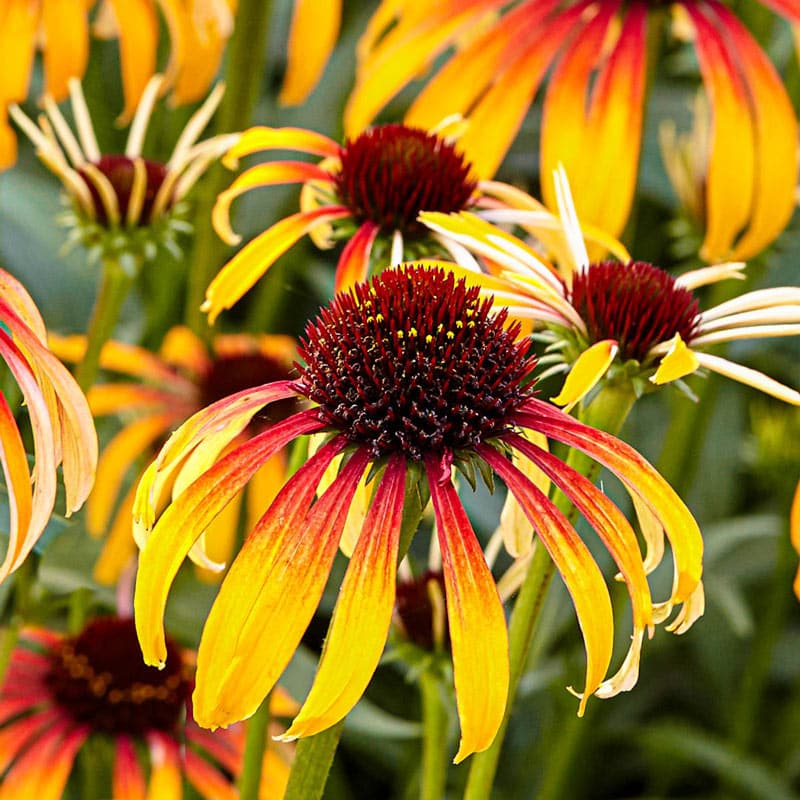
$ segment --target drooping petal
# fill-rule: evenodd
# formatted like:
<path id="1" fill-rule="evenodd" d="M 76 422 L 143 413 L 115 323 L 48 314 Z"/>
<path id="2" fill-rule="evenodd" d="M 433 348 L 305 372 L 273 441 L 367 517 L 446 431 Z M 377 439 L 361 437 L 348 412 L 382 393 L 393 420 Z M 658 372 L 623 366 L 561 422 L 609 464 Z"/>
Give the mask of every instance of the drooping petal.
<path id="1" fill-rule="evenodd" d="M 527 516 L 512 492 L 508 492 L 500 517 L 500 523 L 494 534 L 500 533 L 507 551 L 513 558 L 518 559 L 529 554 L 533 545 L 534 532 Z M 530 460 L 515 454 L 511 456 L 514 463 L 529 480 L 545 495 L 549 494 L 550 478 Z M 522 435 L 542 449 L 547 449 L 548 445 L 546 437 L 536 432 L 525 430 Z"/>
<path id="2" fill-rule="evenodd" d="M 743 236 L 736 243 L 731 256 L 735 259 L 746 259 L 760 253 L 785 227 L 794 210 L 798 167 L 797 139 L 798 127 L 796 116 L 780 77 L 763 51 L 731 10 L 717 0 L 707 0 L 716 18 L 715 26 L 724 30 L 724 36 L 730 40 L 730 50 L 747 85 L 751 103 L 755 137 L 754 141 L 756 178 L 754 184 L 749 224 Z"/>
<path id="3" fill-rule="evenodd" d="M 110 528 L 104 541 L 103 548 L 95 564 L 93 571 L 93 577 L 100 584 L 106 586 L 113 586 L 117 584 L 123 572 L 137 553 L 137 549 L 132 530 L 132 517 L 137 485 L 135 480 L 120 503 Z"/>
<path id="4" fill-rule="evenodd" d="M 235 304 L 264 274 L 280 256 L 305 234 L 317 226 L 350 216 L 350 210 L 342 206 L 329 206 L 306 212 L 299 212 L 279 221 L 251 241 L 230 260 L 212 281 L 206 291 L 206 298 L 200 309 L 208 313 L 209 323 L 213 324 L 221 312 Z"/>
<path id="5" fill-rule="evenodd" d="M 507 459 L 487 445 L 480 445 L 479 453 L 502 479 L 517 498 L 558 570 L 572 598 L 585 643 L 587 666 L 585 690 L 580 694 L 581 701 L 578 714 L 582 715 L 589 697 L 601 685 L 609 666 L 612 654 L 614 625 L 611 604 L 605 581 L 591 554 L 562 513 Z"/>
<path id="6" fill-rule="evenodd" d="M 195 717 L 199 725 L 212 728 L 223 727 L 252 715 L 275 683 L 294 652 L 318 604 L 335 556 L 348 505 L 370 456 L 363 450 L 356 450 L 336 480 L 309 512 L 308 509 L 325 468 L 346 443 L 341 439 L 334 439 L 307 462 L 290 480 L 248 538 L 225 579 L 205 625 L 198 653 L 197 685 L 193 697 Z"/>
<path id="7" fill-rule="evenodd" d="M 110 0 L 116 21 L 120 44 L 120 55 L 125 106 L 119 121 L 127 124 L 132 119 L 147 84 L 155 72 L 158 37 L 158 19 L 152 0 Z"/>
<path id="8" fill-rule="evenodd" d="M 9 563 L 16 561 L 19 546 L 24 542 L 31 520 L 32 509 L 31 478 L 24 446 L 12 412 L 4 396 L 0 393 L 0 456 L 8 494 L 9 512 L 9 534 L 8 555 L 11 559 Z"/>
<path id="9" fill-rule="evenodd" d="M 373 222 L 367 221 L 360 226 L 356 232 L 348 241 L 343 249 L 336 268 L 334 292 L 338 293 L 347 291 L 357 283 L 364 281 L 368 278 L 371 252 L 380 227 Z"/>
<path id="10" fill-rule="evenodd" d="M 274 149 L 284 149 L 301 151 L 327 158 L 339 158 L 341 148 L 338 143 L 323 134 L 306 129 L 291 127 L 276 128 L 266 127 L 254 127 L 245 131 L 234 146 L 230 148 L 223 159 L 223 164 L 230 169 L 237 168 L 239 159 L 248 155 L 265 150 Z"/>
<path id="11" fill-rule="evenodd" d="M 151 533 L 141 554 L 134 599 L 136 623 L 145 662 L 151 665 L 162 664 L 166 656 L 163 623 L 163 615 L 169 588 L 179 568 L 195 541 L 216 515 L 243 487 L 263 462 L 299 435 L 312 432 L 319 427 L 319 421 L 302 412 L 281 422 L 237 448 L 206 472 L 177 498 L 166 510 Z"/>
<path id="12" fill-rule="evenodd" d="M 363 534 L 359 538 L 348 567 L 336 605 L 317 674 L 307 699 L 291 726 L 281 738 L 285 741 L 314 734 L 335 724 L 349 712 L 364 692 L 377 666 L 388 634 L 395 597 L 395 581 L 400 530 L 402 520 L 406 470 L 404 457 L 396 455 L 390 459 L 364 523 Z"/>
<path id="13" fill-rule="evenodd" d="M 440 481 L 440 467 L 435 456 L 428 456 L 425 462 L 442 558 L 457 705 L 461 729 L 461 741 L 453 763 L 459 763 L 472 753 L 482 751 L 491 745 L 503 718 L 507 701 L 509 679 L 508 640 L 505 618 L 495 583 L 468 518 L 449 476 L 445 483 Z"/>
<path id="14" fill-rule="evenodd" d="M 642 3 L 634 2 L 625 10 L 617 38 L 608 52 L 607 39 L 619 13 L 619 3 L 602 4 L 594 17 L 575 38 L 553 74 L 545 101 L 541 147 L 543 194 L 548 207 L 555 208 L 556 200 L 552 176 L 559 163 L 563 163 L 574 189 L 579 217 L 617 236 L 626 223 L 635 186 L 641 137 L 645 74 L 646 9 Z"/>
<path id="15" fill-rule="evenodd" d="M 328 172 L 313 164 L 296 161 L 276 161 L 252 167 L 237 177 L 230 187 L 218 195 L 212 214 L 212 223 L 217 233 L 227 244 L 236 245 L 242 240 L 232 229 L 230 223 L 230 206 L 237 197 L 254 188 L 289 183 L 302 183 L 312 180 L 330 182 L 331 178 Z"/>
<path id="16" fill-rule="evenodd" d="M 605 340 L 596 343 L 581 353 L 572 366 L 559 394 L 550 400 L 555 403 L 564 406 L 564 411 L 567 413 L 590 392 L 603 377 L 614 360 L 619 350 L 618 343 L 613 340 Z"/>
<path id="17" fill-rule="evenodd" d="M 639 453 L 618 438 L 580 423 L 558 409 L 541 401 L 533 399 L 526 402 L 525 409 L 514 416 L 523 427 L 529 427 L 569 446 L 576 447 L 607 468 L 640 497 L 660 521 L 671 544 L 676 567 L 676 584 L 673 590 L 673 603 L 684 602 L 693 592 L 701 577 L 703 543 L 697 523 L 683 502 L 669 485 Z"/>
<path id="18" fill-rule="evenodd" d="M 321 4 L 312 0 L 295 0 L 293 13 L 287 48 L 287 68 L 279 98 L 280 104 L 290 106 L 302 104 L 317 84 L 338 38 L 341 19 L 341 0 L 330 0 Z"/>
<path id="19" fill-rule="evenodd" d="M 652 624 L 652 600 L 636 535 L 625 517 L 613 502 L 588 479 L 566 464 L 522 437 L 513 433 L 504 438 L 512 447 L 532 460 L 561 490 L 573 502 L 602 540 L 621 572 L 630 595 L 634 620 L 634 634 Z"/>
<path id="20" fill-rule="evenodd" d="M 129 736 L 119 735 L 116 739 L 114 765 L 112 779 L 113 797 L 118 800 L 146 800 L 146 787 L 144 773 L 138 759 L 133 742 Z"/>
<path id="21" fill-rule="evenodd" d="M 57 103 L 63 100 L 69 95 L 68 82 L 70 78 L 82 78 L 87 64 L 89 45 L 89 36 L 87 14 L 87 5 L 85 0 L 43 0 L 42 11 L 42 21 L 45 39 L 44 54 L 45 82 L 45 90 Z"/>
<path id="22" fill-rule="evenodd" d="M 0 50 L 3 54 L 3 73 L 0 85 L 0 100 L 4 106 L 7 102 L 23 102 L 27 96 L 35 49 L 35 39 L 38 21 L 38 4 L 27 0 L 9 0 L 0 11 Z"/>

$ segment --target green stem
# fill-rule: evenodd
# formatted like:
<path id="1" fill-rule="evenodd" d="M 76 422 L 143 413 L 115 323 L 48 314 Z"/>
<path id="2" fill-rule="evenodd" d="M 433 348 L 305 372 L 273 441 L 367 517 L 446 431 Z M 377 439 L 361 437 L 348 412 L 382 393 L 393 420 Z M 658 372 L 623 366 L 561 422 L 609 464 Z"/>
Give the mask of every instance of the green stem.
<path id="1" fill-rule="evenodd" d="M 423 738 L 421 786 L 420 800 L 440 800 L 444 797 L 447 777 L 447 760 L 446 749 L 448 717 L 442 694 L 442 689 L 438 677 L 430 669 L 420 672 L 419 683 L 422 706 Z"/>
<path id="2" fill-rule="evenodd" d="M 87 347 L 83 358 L 76 371 L 75 377 L 81 389 L 85 392 L 94 384 L 99 369 L 101 349 L 110 338 L 119 317 L 121 308 L 131 286 L 136 270 L 123 262 L 123 258 L 108 256 L 103 259 L 102 269 L 103 274 L 100 288 L 87 335 Z"/>
<path id="3" fill-rule="evenodd" d="M 267 695 L 254 715 L 248 720 L 242 771 L 239 782 L 240 794 L 240 800 L 258 800 L 261 777 L 263 759 L 267 744 L 268 728 L 270 717 L 270 702 L 271 696 Z"/>
<path id="4" fill-rule="evenodd" d="M 327 779 L 342 732 L 344 719 L 335 725 L 315 735 L 299 740 L 285 795 L 283 800 L 318 800 L 322 797 Z"/>
<path id="5" fill-rule="evenodd" d="M 791 587 L 797 561 L 788 533 L 779 537 L 774 574 L 762 611 L 758 617 L 758 624 L 743 675 L 734 700 L 731 721 L 731 743 L 744 753 L 750 747 L 762 707 L 762 699 L 772 663 L 775 646 L 784 628 L 787 613 L 794 602 Z"/>
<path id="6" fill-rule="evenodd" d="M 5 676 L 15 647 L 18 641 L 20 631 L 30 614 L 31 592 L 34 585 L 38 566 L 38 557 L 35 553 L 31 553 L 13 575 L 14 584 L 13 601 L 13 608 L 8 626 L 4 627 L 0 636 L 0 687 L 4 682 Z"/>
<path id="7" fill-rule="evenodd" d="M 85 587 L 81 587 L 74 590 L 70 595 L 68 608 L 67 629 L 71 635 L 76 635 L 80 633 L 85 626 L 93 595 L 91 589 Z"/>
<path id="8" fill-rule="evenodd" d="M 473 756 L 464 796 L 465 800 L 486 800 L 490 797 L 505 734 L 519 682 L 526 669 L 529 654 L 548 587 L 556 569 L 545 549 L 537 539 L 529 568 L 516 601 L 509 624 L 509 657 L 510 665 L 509 698 L 504 717 L 495 740 L 488 749 Z M 613 434 L 620 430 L 635 401 L 635 396 L 630 384 L 607 384 L 588 407 L 583 417 L 587 423 Z M 593 481 L 599 471 L 599 465 L 575 449 L 571 449 L 566 462 Z M 577 510 L 563 493 L 557 491 L 554 502 L 571 522 L 577 517 Z"/>
<path id="9" fill-rule="evenodd" d="M 229 45 L 225 72 L 226 92 L 217 114 L 216 129 L 220 134 L 245 129 L 250 123 L 265 71 L 267 34 L 272 5 L 271 0 L 239 0 L 235 29 Z M 194 245 L 190 265 L 185 315 L 186 323 L 199 335 L 208 339 L 210 330 L 205 317 L 200 310 L 207 286 L 224 261 L 228 247 L 215 233 L 210 223 L 211 214 L 217 195 L 229 185 L 231 179 L 227 171 L 218 165 L 211 169 L 197 196 L 195 219 L 202 222 L 196 226 Z"/>

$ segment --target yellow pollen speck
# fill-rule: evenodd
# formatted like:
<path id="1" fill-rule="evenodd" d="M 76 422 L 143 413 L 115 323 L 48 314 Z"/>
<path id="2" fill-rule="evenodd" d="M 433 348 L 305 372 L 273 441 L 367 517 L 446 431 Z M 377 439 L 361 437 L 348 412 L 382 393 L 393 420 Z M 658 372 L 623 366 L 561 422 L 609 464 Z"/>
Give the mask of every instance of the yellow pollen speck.
<path id="1" fill-rule="evenodd" d="M 437 333 L 441 333 L 444 329 L 444 325 L 442 323 L 438 323 L 440 324 L 437 327 Z"/>
<path id="2" fill-rule="evenodd" d="M 417 329 L 413 327 L 409 330 L 409 336 L 413 337 L 417 337 L 418 333 Z"/>
<path id="3" fill-rule="evenodd" d="M 400 340 L 402 340 L 404 336 L 403 332 L 402 330 L 398 330 L 396 333 L 397 338 Z"/>
<path id="4" fill-rule="evenodd" d="M 382 323 L 384 320 L 384 316 L 380 313 L 378 313 L 375 318 L 375 319 L 378 323 Z"/>
<path id="5" fill-rule="evenodd" d="M 473 328 L 475 327 L 475 323 L 474 321 L 470 321 L 467 323 L 467 327 L 469 328 Z"/>
<path id="6" fill-rule="evenodd" d="M 429 344 L 433 341 L 433 336 L 429 334 L 425 336 L 425 340 L 428 345 Z"/>
<path id="7" fill-rule="evenodd" d="M 453 340 L 455 337 L 455 335 L 453 331 L 448 331 L 446 334 L 446 338 L 449 340 Z"/>
<path id="8" fill-rule="evenodd" d="M 456 320 L 455 327 L 456 325 L 456 328 L 460 329 L 464 327 L 464 324 L 462 320 Z"/>

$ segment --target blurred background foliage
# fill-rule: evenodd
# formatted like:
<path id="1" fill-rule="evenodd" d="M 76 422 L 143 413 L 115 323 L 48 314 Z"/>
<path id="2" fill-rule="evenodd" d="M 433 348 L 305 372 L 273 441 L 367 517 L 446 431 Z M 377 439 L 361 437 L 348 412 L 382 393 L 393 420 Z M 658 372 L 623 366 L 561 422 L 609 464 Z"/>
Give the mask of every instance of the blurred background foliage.
<path id="1" fill-rule="evenodd" d="M 649 396 L 636 405 L 622 436 L 665 470 L 698 518 L 706 540 L 707 614 L 681 639 L 660 631 L 645 645 L 639 682 L 633 691 L 608 701 L 591 700 L 585 718 L 576 718 L 577 702 L 563 687 L 583 680 L 583 652 L 570 600 L 558 580 L 550 590 L 530 669 L 523 681 L 500 764 L 495 795 L 500 800 L 721 798 L 800 799 L 800 610 L 790 588 L 797 560 L 788 543 L 788 508 L 800 471 L 800 413 L 735 383 L 693 377 L 689 384 L 705 396 L 700 428 L 678 448 L 669 419 L 690 400 L 670 390 Z M 16 168 L 0 176 L 0 263 L 26 284 L 51 328 L 61 332 L 85 331 L 100 271 L 79 249 L 63 252 L 64 232 L 55 221 L 62 207 L 57 182 L 23 143 Z M 329 798 L 415 798 L 420 749 L 419 702 L 406 665 L 391 656 L 391 646 L 365 698 L 348 718 L 325 796 Z M 662 165 L 658 145 L 658 125 L 667 117 L 687 128 L 700 73 L 689 46 L 673 44 L 660 64 L 651 94 L 636 207 L 624 239 L 633 256 L 679 272 L 700 264 L 693 258 L 701 237 L 680 214 Z M 347 1 L 339 44 L 318 88 L 301 108 L 279 108 L 276 98 L 284 69 L 290 2 L 273 2 L 260 92 L 252 123 L 295 125 L 341 137 L 341 111 L 353 80 L 355 43 L 376 3 Z M 307 317 L 332 293 L 333 259 L 303 239 L 217 327 L 299 333 Z M 53 620 L 64 614 L 64 596 L 83 587 L 91 608 L 111 609 L 114 594 L 89 578 L 99 547 L 83 530 L 80 516 L 72 521 L 56 518 L 41 546 L 40 591 Z M 126 133 L 113 124 L 122 102 L 115 45 L 94 41 L 85 89 L 103 151 L 121 151 Z M 187 272 L 193 261 L 157 264 L 171 273 L 166 319 L 148 322 L 140 295 L 133 293 L 125 306 L 117 337 L 156 344 L 159 334 L 182 314 Z M 171 596 L 167 626 L 184 644 L 195 646 L 216 588 L 197 581 L 186 566 Z M 735 357 L 793 386 L 800 385 L 800 341 L 789 338 L 736 343 Z M 736 4 L 785 76 L 795 100 L 800 96 L 800 82 L 788 26 L 752 3 Z M 750 268 L 749 288 L 797 284 L 800 273 L 800 226 L 796 223 Z M 246 239 L 297 208 L 297 189 L 280 187 L 246 195 L 235 207 L 235 227 Z M 283 683 L 299 698 L 307 691 L 344 567 L 340 562 L 302 648 L 288 669 Z M 498 176 L 538 194 L 537 142 L 541 102 L 530 113 Z M 148 157 L 166 157 L 191 110 L 158 108 L 144 150 Z M 468 486 L 463 497 L 484 542 L 498 519 L 503 494 L 471 496 Z M 619 658 L 629 637 L 627 597 L 621 584 L 617 592 Z M 448 797 L 461 795 L 470 761 L 449 773 Z M 386 108 L 383 119 L 399 119 L 413 86 Z M 612 478 L 603 476 L 603 486 L 623 508 L 627 502 Z M 211 221 L 195 216 L 195 229 L 207 235 Z M 454 705 L 449 732 L 453 747 L 457 733 Z M 144 275 L 138 291 L 148 291 L 157 284 Z M 669 567 L 655 579 L 665 593 Z M 556 385 L 546 384 L 541 396 L 551 396 Z M 114 431 L 110 425 L 99 430 L 103 440 Z M 221 260 L 231 252 L 221 245 Z"/>

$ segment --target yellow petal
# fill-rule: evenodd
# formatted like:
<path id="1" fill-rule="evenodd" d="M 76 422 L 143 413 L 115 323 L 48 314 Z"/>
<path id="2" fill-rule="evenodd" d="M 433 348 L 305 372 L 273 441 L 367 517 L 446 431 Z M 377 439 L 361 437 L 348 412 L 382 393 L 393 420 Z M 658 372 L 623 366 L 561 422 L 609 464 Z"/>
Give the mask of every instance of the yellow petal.
<path id="1" fill-rule="evenodd" d="M 44 54 L 45 80 L 45 90 L 57 103 L 69 96 L 68 79 L 73 78 L 82 79 L 87 64 L 89 45 L 89 36 L 86 6 L 85 0 L 43 0 L 42 19 L 45 39 Z"/>
<path id="2" fill-rule="evenodd" d="M 655 385 L 661 385 L 686 376 L 696 371 L 700 367 L 700 362 L 695 354 L 683 341 L 679 333 L 676 333 L 669 350 L 660 363 L 655 373 L 650 379 Z"/>
<path id="3" fill-rule="evenodd" d="M 395 582 L 405 483 L 405 465 L 403 457 L 395 456 L 389 462 L 364 523 L 364 530 L 353 553 L 338 598 L 317 674 L 306 702 L 282 739 L 286 741 L 302 736 L 312 735 L 333 725 L 345 716 L 363 694 L 377 666 L 388 634 L 395 597 Z"/>
<path id="4" fill-rule="evenodd" d="M 800 482 L 799 480 L 794 496 L 790 513 L 790 535 L 792 544 L 795 550 L 800 554 Z M 795 578 L 793 586 L 796 596 L 800 601 L 800 568 Z"/>
<path id="5" fill-rule="evenodd" d="M 298 105 L 304 102 L 319 80 L 338 37 L 341 18 L 341 0 L 331 0 L 321 3 L 310 0 L 295 0 L 287 50 L 287 68 L 279 100 L 282 105 Z"/>
<path id="6" fill-rule="evenodd" d="M 568 413 L 576 404 L 586 396 L 603 377 L 614 360 L 619 350 L 617 341 L 612 340 L 605 340 L 596 343 L 581 353 L 573 365 L 559 394 L 551 399 L 556 404 L 565 406 L 564 411 Z"/>

